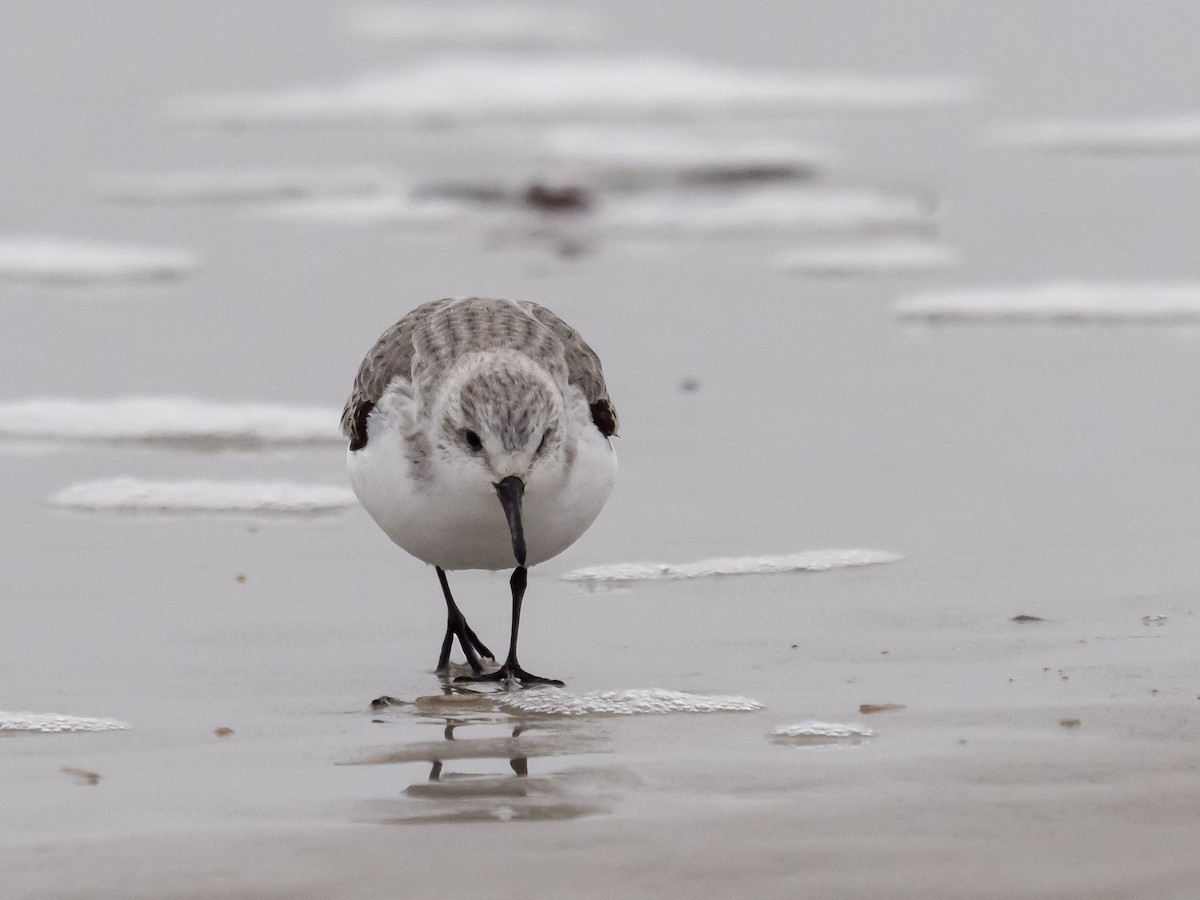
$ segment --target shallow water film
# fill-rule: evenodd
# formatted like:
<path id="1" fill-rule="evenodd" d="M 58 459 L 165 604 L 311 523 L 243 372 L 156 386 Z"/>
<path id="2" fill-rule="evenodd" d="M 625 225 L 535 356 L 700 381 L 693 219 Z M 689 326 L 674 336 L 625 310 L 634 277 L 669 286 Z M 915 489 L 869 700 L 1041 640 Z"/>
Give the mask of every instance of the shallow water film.
<path id="1" fill-rule="evenodd" d="M 1181 0 L 759 2 L 425 3 L 332 0 L 37 2 L 0 2 L 0 491 L 0 896 L 7 900 L 458 897 L 816 897 L 840 900 L 1189 900 L 1197 895 L 1200 468 L 1199 56 L 1200 6 Z M 433 673 L 447 620 L 436 572 L 396 548 L 355 501 L 338 420 L 358 366 L 375 337 L 418 303 L 453 296 L 511 297 L 549 306 L 598 352 L 619 419 L 617 487 L 595 525 L 564 553 L 531 569 L 521 622 L 521 663 L 567 684 L 507 692 L 474 682 L 456 646 L 449 672 Z M 486 647 L 505 649 L 510 623 L 508 573 L 454 571 L 453 594 Z"/>

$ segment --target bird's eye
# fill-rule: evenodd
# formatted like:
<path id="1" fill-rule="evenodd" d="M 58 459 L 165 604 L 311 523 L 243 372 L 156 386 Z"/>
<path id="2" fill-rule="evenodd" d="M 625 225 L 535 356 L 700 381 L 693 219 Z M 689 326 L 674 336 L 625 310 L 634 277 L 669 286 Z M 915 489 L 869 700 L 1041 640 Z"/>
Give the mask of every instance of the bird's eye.
<path id="1" fill-rule="evenodd" d="M 477 433 L 469 429 L 465 429 L 462 433 L 463 439 L 472 451 L 477 452 L 482 449 L 482 443 L 481 439 Z"/>
<path id="2" fill-rule="evenodd" d="M 541 455 L 552 435 L 552 429 L 547 429 L 544 433 L 540 442 L 535 452 L 535 455 Z"/>

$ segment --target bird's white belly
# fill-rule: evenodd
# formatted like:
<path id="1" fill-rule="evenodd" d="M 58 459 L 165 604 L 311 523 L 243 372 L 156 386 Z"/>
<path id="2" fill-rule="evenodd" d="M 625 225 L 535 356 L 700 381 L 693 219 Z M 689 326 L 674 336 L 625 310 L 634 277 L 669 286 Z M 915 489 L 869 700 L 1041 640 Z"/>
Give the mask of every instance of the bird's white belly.
<path id="1" fill-rule="evenodd" d="M 400 547 L 420 560 L 449 569 L 504 569 L 516 566 L 509 529 L 500 503 L 491 482 L 485 478 L 432 477 L 418 481 L 411 473 L 404 440 L 397 427 L 372 428 L 369 443 L 360 450 L 347 452 L 351 484 L 359 500 L 381 529 Z M 617 459 L 607 439 L 596 430 L 579 437 L 574 463 L 565 479 L 541 477 L 536 469 L 527 481 L 522 507 L 528 566 L 553 558 L 576 541 L 594 521 L 609 496 L 615 477 Z"/>

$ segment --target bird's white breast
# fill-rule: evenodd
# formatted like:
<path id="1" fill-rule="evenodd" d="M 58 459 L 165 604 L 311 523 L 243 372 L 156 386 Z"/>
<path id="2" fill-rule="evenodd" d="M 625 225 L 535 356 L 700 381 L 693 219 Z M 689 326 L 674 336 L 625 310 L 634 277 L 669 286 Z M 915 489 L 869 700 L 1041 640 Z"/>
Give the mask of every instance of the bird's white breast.
<path id="1" fill-rule="evenodd" d="M 398 546 L 417 558 L 446 569 L 502 569 L 515 567 L 510 534 L 502 508 L 490 480 L 474 467 L 451 468 L 448 464 L 422 466 L 409 459 L 413 449 L 404 435 L 412 401 L 389 390 L 370 415 L 368 444 L 359 450 L 348 452 L 348 468 L 353 489 L 364 507 L 380 527 Z M 616 458 L 610 443 L 590 422 L 577 422 L 576 451 L 569 469 L 534 469 L 526 483 L 522 513 L 527 550 L 527 565 L 534 565 L 554 557 L 575 542 L 595 520 L 607 499 L 615 480 Z"/>

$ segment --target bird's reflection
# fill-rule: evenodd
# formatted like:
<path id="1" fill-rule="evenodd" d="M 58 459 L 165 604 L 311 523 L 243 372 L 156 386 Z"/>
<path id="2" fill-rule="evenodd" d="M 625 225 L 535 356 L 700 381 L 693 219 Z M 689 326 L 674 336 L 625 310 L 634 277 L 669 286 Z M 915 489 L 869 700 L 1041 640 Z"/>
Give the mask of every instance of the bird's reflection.
<path id="1" fill-rule="evenodd" d="M 637 782 L 630 772 L 596 765 L 564 769 L 553 762 L 556 758 L 607 753 L 607 736 L 595 722 L 520 717 L 498 710 L 487 694 L 466 692 L 445 683 L 443 695 L 399 705 L 402 715 L 414 715 L 417 723 L 439 727 L 442 740 L 413 742 L 348 764 L 357 765 L 429 764 L 421 779 L 405 787 L 403 798 L 373 804 L 370 820 L 383 824 L 428 824 L 462 822 L 500 822 L 568 819 L 608 812 L 617 793 Z M 487 773 L 464 771 L 464 762 L 502 760 L 506 769 Z M 399 701 L 379 705 L 383 698 L 373 706 L 378 710 Z"/>

